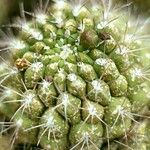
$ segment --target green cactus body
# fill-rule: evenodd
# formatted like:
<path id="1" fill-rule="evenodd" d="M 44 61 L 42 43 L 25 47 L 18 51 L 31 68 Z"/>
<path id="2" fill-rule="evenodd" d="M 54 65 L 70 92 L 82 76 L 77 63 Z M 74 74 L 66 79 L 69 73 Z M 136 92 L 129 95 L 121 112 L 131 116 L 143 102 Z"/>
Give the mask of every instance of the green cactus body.
<path id="1" fill-rule="evenodd" d="M 9 57 L 6 61 L 1 57 L 3 61 L 0 65 L 0 112 L 5 118 L 4 122 L 0 124 L 2 127 L 2 137 L 6 135 L 13 134 L 13 140 L 11 140 L 11 148 L 16 148 L 21 144 L 26 144 L 48 150 L 96 150 L 100 149 L 105 150 L 138 150 L 150 150 L 150 144 L 148 143 L 150 128 L 149 114 L 150 100 L 150 80 L 149 76 L 150 68 L 148 46 L 142 39 L 142 33 L 136 36 L 136 32 L 133 28 L 139 28 L 131 25 L 128 13 L 114 7 L 113 9 L 106 6 L 106 2 L 102 4 L 95 1 L 87 2 L 85 0 L 68 2 L 62 0 L 58 0 L 50 6 L 44 5 L 37 11 L 33 15 L 35 21 L 26 21 L 23 17 L 16 26 L 20 28 L 19 34 L 13 39 L 9 39 L 8 44 Z M 144 27 L 141 28 L 144 32 Z"/>

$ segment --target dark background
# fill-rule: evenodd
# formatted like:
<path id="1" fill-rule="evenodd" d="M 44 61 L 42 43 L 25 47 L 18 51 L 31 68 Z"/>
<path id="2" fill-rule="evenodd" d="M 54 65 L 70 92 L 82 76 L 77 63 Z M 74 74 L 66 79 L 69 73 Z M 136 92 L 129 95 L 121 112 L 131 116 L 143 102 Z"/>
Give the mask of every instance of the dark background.
<path id="1" fill-rule="evenodd" d="M 25 10 L 27 11 L 31 11 L 36 3 L 38 3 L 39 0 L 0 0 L 0 11 L 1 9 L 0 16 L 0 24 L 7 23 L 5 22 L 10 21 L 13 16 L 18 16 L 19 14 L 19 3 L 22 2 L 24 3 Z M 146 16 L 150 16 L 150 0 L 113 0 L 115 4 L 116 3 L 121 2 L 126 3 L 133 2 L 133 4 L 132 4 L 136 10 L 136 11 L 137 14 L 141 14 Z M 45 0 L 43 0 L 44 3 Z"/>

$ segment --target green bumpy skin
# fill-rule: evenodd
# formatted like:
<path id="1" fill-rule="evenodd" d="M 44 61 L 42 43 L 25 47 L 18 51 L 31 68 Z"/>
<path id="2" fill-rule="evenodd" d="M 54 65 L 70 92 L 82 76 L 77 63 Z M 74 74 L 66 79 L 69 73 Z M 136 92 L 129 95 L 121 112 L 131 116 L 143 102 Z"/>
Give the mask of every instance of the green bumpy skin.
<path id="1" fill-rule="evenodd" d="M 128 13 L 116 8 L 107 8 L 106 3 L 101 4 L 94 1 L 89 2 L 81 1 L 76 1 L 68 2 L 60 0 L 55 2 L 50 6 L 45 5 L 36 10 L 34 14 L 27 13 L 34 17 L 34 21 L 25 21 L 25 18 L 19 20 L 17 25 L 20 29 L 18 35 L 5 42 L 7 46 L 5 50 L 9 50 L 9 58 L 0 63 L 0 112 L 5 119 L 0 124 L 2 128 L 2 137 L 8 135 L 13 135 L 11 142 L 10 149 L 17 148 L 17 146 L 26 144 L 48 150 L 121 150 L 119 149 L 128 150 L 150 150 L 149 140 L 150 126 L 149 116 L 150 98 L 150 85 L 149 81 L 150 67 L 150 53 L 148 48 L 149 44 L 144 41 L 145 37 L 142 32 L 144 32 L 144 26 L 138 30 L 138 26 L 132 24 L 136 24 L 134 18 L 128 17 Z"/>

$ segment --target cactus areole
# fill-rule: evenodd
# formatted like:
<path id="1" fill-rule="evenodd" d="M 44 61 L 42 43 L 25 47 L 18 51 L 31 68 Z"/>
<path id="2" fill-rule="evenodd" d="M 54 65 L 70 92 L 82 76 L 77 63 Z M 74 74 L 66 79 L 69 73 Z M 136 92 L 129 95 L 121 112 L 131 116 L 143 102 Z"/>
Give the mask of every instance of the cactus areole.
<path id="1" fill-rule="evenodd" d="M 0 124 L 3 127 L 0 136 L 9 135 L 13 135 L 10 141 L 10 149 L 15 149 L 19 145 L 30 145 L 31 148 L 50 150 L 143 150 L 149 150 L 150 130 L 149 112 L 150 100 L 150 85 L 149 81 L 150 69 L 150 53 L 145 39 L 148 40 L 144 34 L 144 28 L 143 24 L 138 25 L 138 21 L 128 13 L 128 5 L 117 7 L 111 6 L 111 2 L 102 2 L 77 0 L 69 2 L 61 0 L 57 0 L 48 7 L 47 3 L 39 4 L 34 13 L 26 12 L 22 9 L 22 17 L 12 24 L 14 29 L 19 29 L 18 34 L 13 36 L 7 35 L 3 36 L 2 40 L 5 45 L 2 50 L 8 52 L 6 60 L 1 56 L 0 73 L 0 85 L 1 89 L 0 94 L 0 112 L 5 119 Z M 28 22 L 24 15 L 29 15 L 34 18 Z"/>

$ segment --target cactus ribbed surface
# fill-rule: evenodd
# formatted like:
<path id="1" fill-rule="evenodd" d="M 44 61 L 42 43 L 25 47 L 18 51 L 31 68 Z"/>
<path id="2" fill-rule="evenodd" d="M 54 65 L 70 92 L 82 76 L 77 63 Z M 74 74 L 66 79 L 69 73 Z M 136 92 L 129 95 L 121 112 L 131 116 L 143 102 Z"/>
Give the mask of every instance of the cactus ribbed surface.
<path id="1" fill-rule="evenodd" d="M 130 10 L 127 5 L 117 7 L 111 6 L 111 1 L 99 2 L 93 1 L 75 0 L 70 2 L 59 0 L 54 2 L 50 7 L 46 4 L 39 4 L 34 13 L 26 12 L 22 10 L 21 17 L 11 26 L 15 29 L 20 29 L 15 36 L 11 34 L 3 36 L 2 44 L 4 46 L 2 50 L 7 51 L 9 55 L 7 59 L 1 57 L 2 61 L 0 65 L 0 85 L 1 89 L 0 108 L 0 112 L 4 119 L 0 122 L 1 128 L 1 136 L 11 136 L 10 145 L 10 149 L 16 149 L 20 145 L 29 145 L 34 149 L 58 150 L 150 150 L 150 122 L 149 118 L 150 94 L 150 68 L 150 57 L 148 35 L 144 34 L 144 26 L 146 23 L 141 23 L 130 15 Z M 26 21 L 25 14 L 32 16 L 33 19 Z"/>

